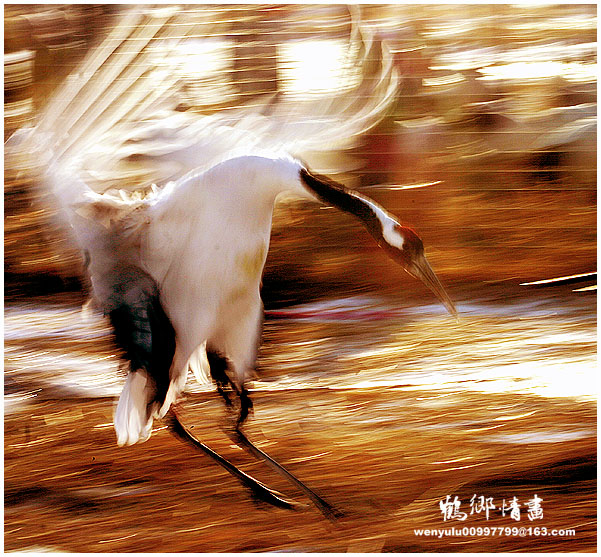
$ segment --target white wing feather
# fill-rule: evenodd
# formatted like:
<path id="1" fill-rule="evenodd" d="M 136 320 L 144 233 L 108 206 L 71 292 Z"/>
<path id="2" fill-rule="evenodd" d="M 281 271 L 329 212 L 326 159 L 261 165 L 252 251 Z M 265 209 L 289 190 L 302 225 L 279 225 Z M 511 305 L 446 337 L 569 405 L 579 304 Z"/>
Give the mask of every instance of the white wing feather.
<path id="1" fill-rule="evenodd" d="M 346 65 L 361 75 L 361 81 L 339 93 L 304 102 L 288 102 L 281 93 L 266 95 L 258 101 L 212 114 L 177 111 L 182 77 L 176 67 L 168 66 L 169 52 L 198 33 L 186 12 L 173 7 L 151 8 L 134 6 L 125 9 L 117 25 L 68 78 L 41 112 L 36 127 L 18 131 L 6 144 L 5 150 L 28 154 L 35 163 L 31 167 L 45 167 L 44 180 L 70 222 L 81 247 L 88 250 L 100 225 L 106 230 L 111 221 L 117 221 L 132 229 L 143 224 L 144 212 L 134 210 L 147 205 L 163 190 L 169 191 L 167 184 L 192 172 L 197 173 L 225 160 L 244 155 L 258 155 L 276 158 L 286 155 L 301 159 L 316 172 L 335 174 L 355 169 L 361 164 L 354 152 L 359 137 L 380 121 L 396 98 L 398 78 L 386 46 L 356 24 L 352 28 Z M 205 21 L 202 32 L 209 34 L 216 31 Z M 135 189 L 143 191 L 140 196 L 131 194 Z M 108 211 L 98 210 L 104 205 Z"/>
<path id="2" fill-rule="evenodd" d="M 316 171 L 334 173 L 356 168 L 358 164 L 351 152 L 360 136 L 379 122 L 394 100 L 398 85 L 398 78 L 386 46 L 355 25 L 349 39 L 347 66 L 362 76 L 359 83 L 329 97 L 322 96 L 313 101 L 289 102 L 280 94 L 265 95 L 265 99 L 209 115 L 176 111 L 180 101 L 178 93 L 185 81 L 176 67 L 168 66 L 169 52 L 193 36 L 196 30 L 185 14 L 174 8 L 144 9 L 139 6 L 127 9 L 114 29 L 100 45 L 94 49 L 58 91 L 42 112 L 28 147 L 33 153 L 42 136 L 44 152 L 52 145 L 53 168 L 77 176 L 77 183 L 67 186 L 77 198 L 81 179 L 92 189 L 101 192 L 112 187 L 162 185 L 193 171 L 206 168 L 233 156 L 272 152 L 286 152 L 305 161 Z M 204 25 L 203 30 L 206 35 L 212 31 Z"/>

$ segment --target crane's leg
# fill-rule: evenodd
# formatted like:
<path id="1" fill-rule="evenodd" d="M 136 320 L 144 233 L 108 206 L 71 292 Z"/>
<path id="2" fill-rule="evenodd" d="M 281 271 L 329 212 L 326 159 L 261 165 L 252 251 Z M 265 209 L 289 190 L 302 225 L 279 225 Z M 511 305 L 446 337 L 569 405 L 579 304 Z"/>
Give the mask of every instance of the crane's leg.
<path id="1" fill-rule="evenodd" d="M 329 519 L 335 519 L 341 517 L 342 513 L 326 501 L 270 456 L 254 445 L 242 431 L 242 427 L 252 406 L 250 397 L 246 388 L 237 386 L 235 381 L 231 380 L 227 373 L 228 365 L 228 359 L 213 352 L 213 357 L 208 359 L 215 368 L 211 368 L 211 374 L 213 378 L 218 378 L 222 383 L 222 392 L 226 388 L 226 394 L 222 393 L 229 407 L 232 403 L 228 393 L 234 392 L 238 395 L 240 402 L 239 414 L 234 427 L 226 432 L 235 443 L 242 447 L 255 457 L 265 462 L 273 469 L 295 485 L 308 496 L 322 513 Z"/>
<path id="2" fill-rule="evenodd" d="M 255 365 L 262 327 L 263 315 L 263 308 L 258 287 L 256 291 L 250 290 L 246 296 L 240 295 L 235 304 L 221 315 L 221 327 L 207 343 L 207 354 L 211 371 L 211 375 L 216 382 L 219 391 L 223 397 L 224 390 L 228 392 L 231 402 L 234 394 L 239 403 L 239 409 L 236 427 L 240 427 L 244 422 L 253 408 L 252 401 L 245 385 Z M 231 405 L 226 399 L 226 404 L 230 409 Z"/>
<path id="3" fill-rule="evenodd" d="M 260 499 L 276 506 L 283 508 L 292 509 L 299 505 L 295 502 L 287 500 L 278 492 L 269 488 L 251 476 L 242 471 L 217 453 L 201 442 L 184 427 L 179 419 L 175 410 L 171 408 L 165 418 L 172 433 L 183 441 L 191 445 L 204 453 L 235 477 L 255 494 Z"/>
<path id="4" fill-rule="evenodd" d="M 301 506 L 296 502 L 285 499 L 283 495 L 271 489 L 238 468 L 199 440 L 182 424 L 174 407 L 175 402 L 183 389 L 187 372 L 189 356 L 192 352 L 193 342 L 186 348 L 185 338 L 180 338 L 170 375 L 171 379 L 171 384 L 164 404 L 158 415 L 167 422 L 170 432 L 184 442 L 203 452 L 240 481 L 244 485 L 251 490 L 254 496 L 277 507 L 291 509 Z M 211 366 L 211 373 L 227 404 L 231 405 L 234 394 L 230 395 L 230 383 L 225 372 L 226 364 L 218 365 L 222 362 L 226 362 L 225 358 L 214 352 L 209 352 L 207 356 Z"/>
<path id="5" fill-rule="evenodd" d="M 220 353 L 209 348 L 207 348 L 207 358 L 211 376 L 216 385 L 218 392 L 222 397 L 228 409 L 232 409 L 235 395 L 234 386 L 226 372 L 228 366 L 226 358 Z"/>
<path id="6" fill-rule="evenodd" d="M 327 502 L 269 455 L 254 445 L 241 430 L 240 426 L 236 426 L 235 430 L 230 434 L 232 439 L 240 446 L 244 448 L 252 455 L 264 461 L 274 470 L 287 479 L 305 493 L 322 513 L 329 519 L 336 519 L 342 517 L 343 513 Z"/>
<path id="7" fill-rule="evenodd" d="M 263 317 L 263 309 L 257 284 L 257 291 L 249 291 L 247 297 L 239 296 L 228 312 L 221 315 L 221 327 L 207 343 L 207 351 L 219 354 L 212 357 L 212 365 L 216 366 L 216 370 L 211 370 L 211 375 L 225 387 L 237 395 L 240 405 L 237 419 L 233 428 L 226 430 L 231 439 L 255 457 L 264 461 L 277 472 L 293 483 L 306 494 L 326 517 L 332 519 L 341 515 L 338 511 L 272 458 L 254 445 L 242 431 L 242 427 L 252 408 L 252 402 L 246 387 L 246 383 L 256 362 Z"/>

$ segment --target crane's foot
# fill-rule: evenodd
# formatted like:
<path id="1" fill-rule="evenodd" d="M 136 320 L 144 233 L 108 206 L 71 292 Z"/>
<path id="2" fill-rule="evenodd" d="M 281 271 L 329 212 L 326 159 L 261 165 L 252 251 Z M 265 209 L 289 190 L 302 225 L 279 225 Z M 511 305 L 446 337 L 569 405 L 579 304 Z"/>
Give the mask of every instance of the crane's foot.
<path id="1" fill-rule="evenodd" d="M 259 499 L 280 508 L 291 509 L 296 509 L 306 506 L 294 501 L 286 499 L 284 495 L 276 491 L 271 489 L 248 474 L 242 471 L 234 465 L 200 441 L 186 429 L 179 419 L 175 411 L 171 408 L 164 419 L 168 423 L 169 431 L 181 440 L 191 445 L 207 455 L 240 481 L 243 485 L 250 489 L 254 496 Z"/>
<path id="2" fill-rule="evenodd" d="M 330 520 L 334 521 L 343 517 L 344 513 L 337 509 L 332 505 L 326 501 L 275 460 L 266 453 L 254 445 L 246 436 L 238 426 L 234 429 L 227 432 L 235 443 L 242 447 L 255 457 L 261 459 L 274 470 L 287 479 L 307 495 L 324 516 Z"/>

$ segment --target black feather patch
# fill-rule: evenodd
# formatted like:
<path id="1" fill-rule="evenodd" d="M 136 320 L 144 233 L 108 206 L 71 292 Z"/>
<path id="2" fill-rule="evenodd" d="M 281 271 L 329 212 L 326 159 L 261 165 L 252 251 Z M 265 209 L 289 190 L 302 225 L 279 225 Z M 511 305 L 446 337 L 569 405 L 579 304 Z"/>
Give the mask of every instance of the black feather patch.
<path id="1" fill-rule="evenodd" d="M 331 205 L 356 217 L 361 220 L 369 232 L 376 240 L 380 244 L 382 240 L 382 224 L 374 210 L 367 201 L 365 197 L 326 176 L 314 174 L 303 168 L 300 172 L 300 178 L 305 187 L 315 195 L 323 202 Z"/>
<path id="2" fill-rule="evenodd" d="M 117 344 L 123 349 L 133 371 L 144 369 L 155 383 L 155 392 L 153 402 L 163 403 L 170 383 L 169 372 L 175 352 L 175 331 L 160 302 L 157 285 L 150 275 L 138 267 L 122 264 L 114 273 L 113 293 L 110 305 L 113 309 L 109 313 Z"/>

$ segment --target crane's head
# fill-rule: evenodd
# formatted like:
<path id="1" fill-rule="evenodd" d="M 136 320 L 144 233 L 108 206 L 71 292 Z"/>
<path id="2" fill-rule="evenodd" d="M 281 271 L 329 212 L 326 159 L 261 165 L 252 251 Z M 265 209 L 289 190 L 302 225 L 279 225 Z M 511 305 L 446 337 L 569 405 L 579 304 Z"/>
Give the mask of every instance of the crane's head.
<path id="1" fill-rule="evenodd" d="M 389 215 L 383 211 L 377 216 L 382 226 L 382 235 L 379 244 L 393 260 L 397 262 L 412 276 L 421 280 L 437 297 L 452 315 L 457 316 L 457 311 L 453 302 L 440 282 L 425 256 L 423 242 L 416 232 L 410 228 L 401 225 Z"/>
<path id="2" fill-rule="evenodd" d="M 438 298 L 452 315 L 456 316 L 458 311 L 426 259 L 424 252 L 423 242 L 413 230 L 399 224 L 393 216 L 381 206 L 374 201 L 362 194 L 347 188 L 341 184 L 325 176 L 315 174 L 304 168 L 300 172 L 301 181 L 307 189 L 323 201 L 354 215 L 361 220 L 371 234 L 392 259 L 400 263 L 407 272 L 414 277 L 419 278 Z"/>

